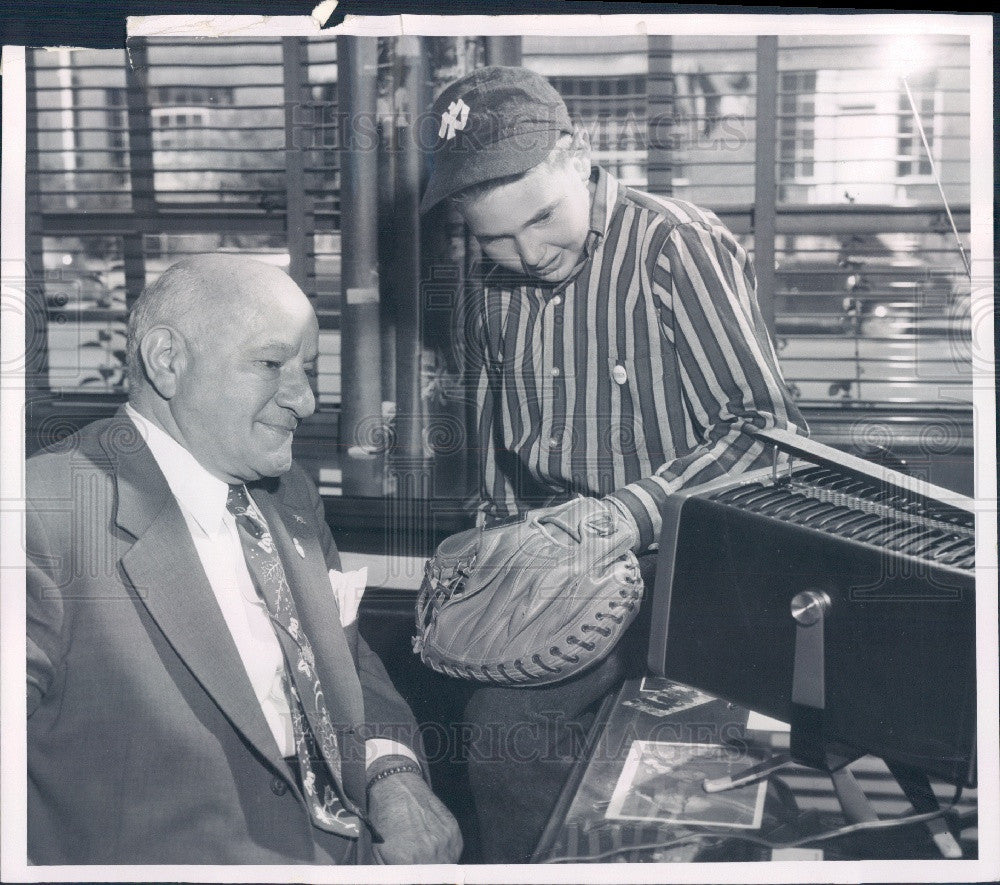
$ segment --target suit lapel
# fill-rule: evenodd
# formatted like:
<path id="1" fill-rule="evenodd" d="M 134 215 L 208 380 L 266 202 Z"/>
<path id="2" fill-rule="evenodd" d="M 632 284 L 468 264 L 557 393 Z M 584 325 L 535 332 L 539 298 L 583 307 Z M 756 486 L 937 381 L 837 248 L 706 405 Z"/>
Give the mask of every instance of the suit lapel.
<path id="1" fill-rule="evenodd" d="M 231 722 L 255 748 L 285 774 L 285 766 L 204 570 L 186 523 L 161 471 L 145 444 L 141 442 L 125 453 L 118 444 L 114 451 L 104 442 L 107 453 L 117 461 L 118 506 L 116 524 L 137 539 L 121 558 L 122 565 L 140 600 L 183 662 Z M 119 415 L 122 420 L 135 430 L 127 416 Z"/>

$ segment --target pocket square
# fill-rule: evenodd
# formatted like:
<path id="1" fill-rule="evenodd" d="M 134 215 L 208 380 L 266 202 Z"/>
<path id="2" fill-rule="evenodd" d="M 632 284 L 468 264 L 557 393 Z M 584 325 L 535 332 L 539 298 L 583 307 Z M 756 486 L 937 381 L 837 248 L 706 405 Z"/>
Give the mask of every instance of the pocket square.
<path id="1" fill-rule="evenodd" d="M 340 612 L 341 625 L 346 628 L 357 620 L 359 606 L 366 587 L 369 570 L 365 567 L 351 572 L 341 572 L 333 569 L 329 569 L 329 576 L 333 592 L 338 604 Z"/>

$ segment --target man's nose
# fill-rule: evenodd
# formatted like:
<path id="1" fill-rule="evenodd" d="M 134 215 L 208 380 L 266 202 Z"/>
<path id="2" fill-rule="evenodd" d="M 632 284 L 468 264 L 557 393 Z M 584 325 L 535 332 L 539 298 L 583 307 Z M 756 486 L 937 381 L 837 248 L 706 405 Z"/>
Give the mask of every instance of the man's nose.
<path id="1" fill-rule="evenodd" d="M 284 379 L 276 399 L 278 404 L 293 411 L 299 419 L 303 419 L 311 415 L 315 410 L 315 398 L 308 374 L 303 370 L 290 371 L 288 376 Z"/>

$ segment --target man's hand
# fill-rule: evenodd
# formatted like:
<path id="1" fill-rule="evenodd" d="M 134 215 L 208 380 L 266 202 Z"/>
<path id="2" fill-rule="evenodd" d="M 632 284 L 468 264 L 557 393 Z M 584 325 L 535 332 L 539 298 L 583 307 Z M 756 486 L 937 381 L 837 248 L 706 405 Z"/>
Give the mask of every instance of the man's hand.
<path id="1" fill-rule="evenodd" d="M 381 861 L 388 864 L 453 863 L 458 861 L 463 844 L 457 822 L 420 776 L 412 772 L 402 772 L 383 778 L 372 785 L 369 795 L 369 814 L 374 825 L 385 841 L 372 847 Z"/>

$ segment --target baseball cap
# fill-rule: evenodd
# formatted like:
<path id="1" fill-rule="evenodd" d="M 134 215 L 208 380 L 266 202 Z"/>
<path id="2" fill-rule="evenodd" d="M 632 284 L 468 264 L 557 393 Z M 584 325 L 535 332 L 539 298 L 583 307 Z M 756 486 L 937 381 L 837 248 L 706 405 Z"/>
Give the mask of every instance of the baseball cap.
<path id="1" fill-rule="evenodd" d="M 523 67 L 490 66 L 478 69 L 449 85 L 434 102 L 431 119 L 439 126 L 433 153 L 431 174 L 419 211 L 424 213 L 446 198 L 468 187 L 494 179 L 526 172 L 546 159 L 561 135 L 573 131 L 565 103 L 557 91 L 540 75 Z"/>

